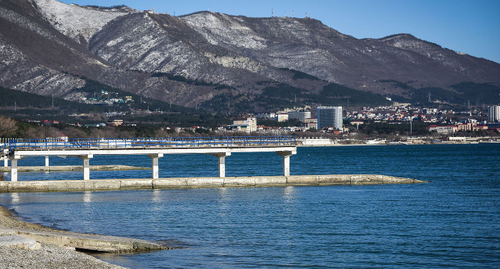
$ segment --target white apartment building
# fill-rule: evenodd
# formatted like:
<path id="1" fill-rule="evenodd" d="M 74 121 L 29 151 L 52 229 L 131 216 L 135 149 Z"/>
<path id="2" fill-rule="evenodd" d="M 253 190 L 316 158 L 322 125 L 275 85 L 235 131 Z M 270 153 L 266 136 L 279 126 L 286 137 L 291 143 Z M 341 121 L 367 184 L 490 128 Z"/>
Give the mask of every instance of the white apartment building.
<path id="1" fill-rule="evenodd" d="M 290 111 L 292 112 L 288 112 L 288 116 L 289 120 L 292 119 L 296 119 L 302 122 L 306 122 L 306 118 L 307 119 L 311 118 L 311 112 L 309 111 Z"/>
<path id="2" fill-rule="evenodd" d="M 251 115 L 245 115 L 247 116 L 233 118 L 233 123 L 230 129 L 243 131 L 248 133 L 257 131 L 257 121 L 255 116 Z"/>
<path id="3" fill-rule="evenodd" d="M 277 122 L 281 122 L 288 121 L 289 117 L 287 113 L 277 113 L 275 117 L 275 119 Z"/>
<path id="4" fill-rule="evenodd" d="M 488 122 L 494 123 L 495 122 L 500 122 L 500 106 L 493 105 L 495 106 L 489 106 L 488 109 Z"/>

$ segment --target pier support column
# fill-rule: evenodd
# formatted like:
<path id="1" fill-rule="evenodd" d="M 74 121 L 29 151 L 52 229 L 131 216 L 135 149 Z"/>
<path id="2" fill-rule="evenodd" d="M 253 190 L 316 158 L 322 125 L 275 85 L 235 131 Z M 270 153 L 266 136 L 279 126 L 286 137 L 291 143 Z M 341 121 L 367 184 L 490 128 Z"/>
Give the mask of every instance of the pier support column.
<path id="1" fill-rule="evenodd" d="M 290 156 L 295 155 L 296 153 L 296 151 L 278 151 L 277 154 L 283 157 L 283 176 L 290 176 Z"/>
<path id="2" fill-rule="evenodd" d="M 3 165 L 4 167 L 8 167 L 8 156 L 7 158 L 8 153 L 8 149 L 4 149 L 3 152 L 4 163 Z"/>
<path id="3" fill-rule="evenodd" d="M 152 178 L 154 179 L 158 179 L 159 177 L 159 158 L 163 157 L 163 153 L 159 153 L 157 154 L 152 154 L 148 155 L 152 160 Z"/>
<path id="4" fill-rule="evenodd" d="M 221 153 L 215 153 L 211 155 L 218 157 L 218 165 L 219 177 L 225 177 L 225 157 L 231 155 L 231 152 L 225 152 Z"/>
<path id="5" fill-rule="evenodd" d="M 90 180 L 90 162 L 89 162 L 92 157 L 93 159 L 93 154 L 89 154 L 85 155 L 79 156 L 83 161 L 83 169 L 84 173 L 83 174 L 83 179 L 86 180 Z"/>
<path id="6" fill-rule="evenodd" d="M 17 181 L 18 179 L 18 167 L 17 165 L 18 159 L 13 159 L 15 158 L 11 159 L 11 181 Z"/>
<path id="7" fill-rule="evenodd" d="M 45 167 L 49 167 L 49 156 L 47 156 L 49 155 L 45 156 Z"/>

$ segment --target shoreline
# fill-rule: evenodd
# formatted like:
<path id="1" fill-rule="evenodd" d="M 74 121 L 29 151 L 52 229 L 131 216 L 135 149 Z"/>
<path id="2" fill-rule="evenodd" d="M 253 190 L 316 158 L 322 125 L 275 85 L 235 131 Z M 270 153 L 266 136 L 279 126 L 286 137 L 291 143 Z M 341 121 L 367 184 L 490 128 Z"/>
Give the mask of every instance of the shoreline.
<path id="1" fill-rule="evenodd" d="M 399 143 L 395 142 L 389 143 L 364 143 L 342 144 L 317 144 L 301 145 L 297 145 L 297 147 L 331 147 L 352 146 L 412 146 L 435 145 L 468 145 L 491 144 L 500 144 L 500 142 L 498 141 L 492 141 L 466 142 L 462 142 L 450 141 L 452 142 L 445 141 L 447 142 L 435 143 L 417 143 L 403 142 Z"/>
<path id="2" fill-rule="evenodd" d="M 15 216 L 6 208 L 0 205 L 0 264 L 8 264 L 10 268 L 89 268 L 106 269 L 110 268 L 117 269 L 123 267 L 106 262 L 85 253 L 86 252 L 130 253 L 159 250 L 166 250 L 171 248 L 148 241 L 128 238 L 90 234 L 83 234 L 55 229 L 41 225 L 27 222 L 20 220 Z"/>
<path id="3" fill-rule="evenodd" d="M 130 253 L 159 250 L 172 249 L 169 247 L 145 240 L 120 237 L 103 235 L 79 233 L 55 229 L 38 224 L 27 222 L 20 220 L 15 216 L 6 208 L 0 205 L 0 228 L 4 233 L 13 232 L 19 236 L 31 239 L 38 242 L 57 246 L 65 248 L 70 248 L 83 251 L 94 252 L 119 253 Z"/>
<path id="4" fill-rule="evenodd" d="M 111 253 L 115 254 L 128 253 L 135 253 L 173 249 L 173 248 L 144 240 L 111 236 L 92 234 L 85 234 L 55 229 L 38 224 L 27 222 L 14 215 L 6 208 L 0 205 L 0 264 L 8 264 L 10 268 L 72 268 L 107 269 L 116 269 L 127 268 L 121 266 L 115 265 L 99 259 L 86 253 Z"/>
<path id="5" fill-rule="evenodd" d="M 244 177 L 197 177 L 175 178 L 167 178 L 153 179 L 149 178 L 139 179 L 103 179 L 81 180 L 55 180 L 33 181 L 0 181 L 0 193 L 25 192 L 56 192 L 79 191 L 111 191 L 145 189 L 168 189 L 191 188 L 210 188 L 233 187 L 265 187 L 288 186 L 313 186 L 336 185 L 363 185 L 386 184 L 407 184 L 426 183 L 426 181 L 414 179 L 381 175 L 359 174 L 342 174 L 338 175 L 307 175 L 285 176 L 266 176 Z"/>

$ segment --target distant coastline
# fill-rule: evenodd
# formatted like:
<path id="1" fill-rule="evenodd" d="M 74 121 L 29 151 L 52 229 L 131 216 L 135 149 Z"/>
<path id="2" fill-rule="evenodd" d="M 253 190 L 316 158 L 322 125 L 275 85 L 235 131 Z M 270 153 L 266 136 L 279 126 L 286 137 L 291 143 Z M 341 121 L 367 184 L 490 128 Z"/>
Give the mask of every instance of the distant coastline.
<path id="1" fill-rule="evenodd" d="M 339 140 L 328 138 L 297 138 L 298 143 L 299 141 L 298 147 L 307 147 L 342 146 L 369 146 L 402 145 L 459 145 L 482 144 L 495 144 L 500 143 L 500 140 L 493 140 L 489 137 L 475 137 L 471 138 L 463 137 L 454 137 L 448 141 L 434 140 L 426 138 L 416 138 L 408 139 L 405 141 L 390 141 L 377 139 L 362 141 L 364 140 L 352 140 L 348 141 L 344 140 Z"/>

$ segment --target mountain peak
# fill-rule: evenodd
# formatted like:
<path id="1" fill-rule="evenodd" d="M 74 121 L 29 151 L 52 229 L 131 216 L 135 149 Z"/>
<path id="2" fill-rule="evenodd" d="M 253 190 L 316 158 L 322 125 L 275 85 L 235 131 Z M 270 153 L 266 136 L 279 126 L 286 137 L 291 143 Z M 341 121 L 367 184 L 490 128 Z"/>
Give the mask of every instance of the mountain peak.
<path id="1" fill-rule="evenodd" d="M 74 4 L 69 5 L 55 0 L 31 0 L 43 16 L 48 21 L 58 30 L 62 33 L 79 42 L 81 36 L 88 41 L 95 33 L 112 20 L 127 14 L 127 12 L 123 9 L 113 9 L 91 8 L 82 7 Z"/>
<path id="2" fill-rule="evenodd" d="M 385 40 L 402 39 L 419 39 L 417 38 L 411 34 L 407 33 L 398 33 L 400 34 L 395 34 L 391 35 L 381 38 L 381 40 Z"/>
<path id="3" fill-rule="evenodd" d="M 54 93 L 69 100 L 80 96 L 82 87 L 91 80 L 125 91 L 176 104 L 194 107 L 208 102 L 215 107 L 234 107 L 238 103 L 254 106 L 259 102 L 262 109 L 273 106 L 288 106 L 298 102 L 320 102 L 325 84 L 334 83 L 360 91 L 410 98 L 405 90 L 388 88 L 386 81 L 411 81 L 419 87 L 439 87 L 445 90 L 458 83 L 467 82 L 500 84 L 500 65 L 486 60 L 459 54 L 406 33 L 393 35 L 378 39 L 358 39 L 339 32 L 312 18 L 271 17 L 255 18 L 204 11 L 177 17 L 166 14 L 151 14 L 147 12 L 138 12 L 122 6 L 108 8 L 89 6 L 68 5 L 55 0 L 1 0 L 0 5 L 0 44 L 4 49 L 0 51 L 0 61 L 5 64 L 0 67 L 0 86 L 12 89 L 48 95 Z M 338 95 L 328 92 L 332 98 Z"/>

